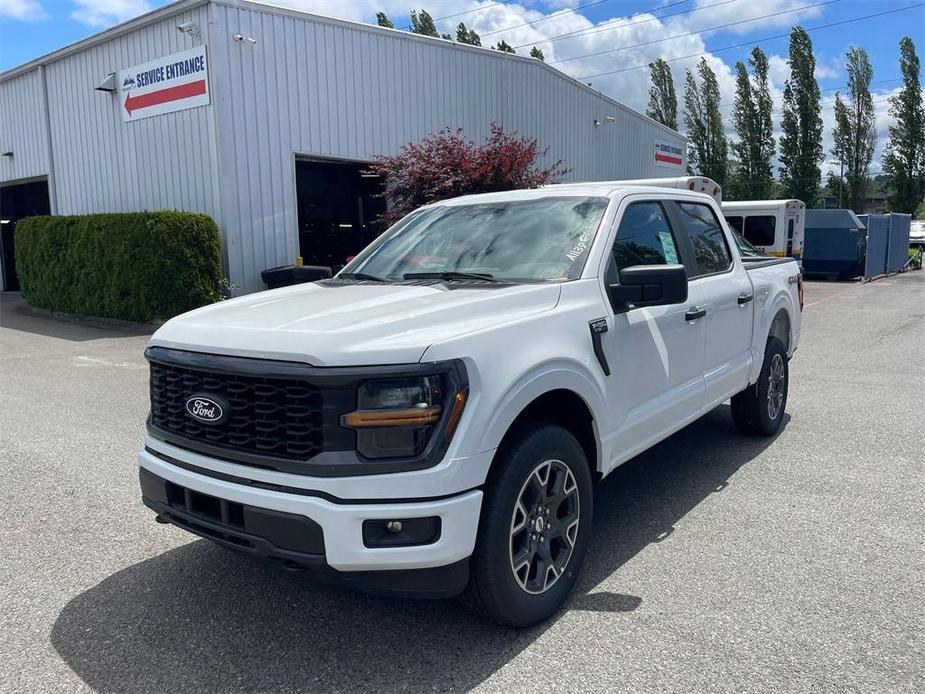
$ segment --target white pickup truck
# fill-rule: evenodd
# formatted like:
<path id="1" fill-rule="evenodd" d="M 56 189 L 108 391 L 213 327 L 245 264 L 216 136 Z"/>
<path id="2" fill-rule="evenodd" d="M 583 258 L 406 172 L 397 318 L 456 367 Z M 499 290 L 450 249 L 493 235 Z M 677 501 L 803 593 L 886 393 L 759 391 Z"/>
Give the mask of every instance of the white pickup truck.
<path id="1" fill-rule="evenodd" d="M 393 226 L 332 279 L 259 293 L 202 308 L 174 318 L 154 333 L 149 346 L 151 412 L 139 458 L 142 498 L 161 522 L 171 523 L 242 553 L 343 581 L 370 592 L 423 597 L 466 595 L 470 603 L 495 620 L 515 626 L 533 624 L 557 612 L 577 578 L 591 535 L 594 482 L 731 397 L 733 419 L 747 434 L 772 435 L 781 427 L 787 398 L 789 361 L 799 341 L 802 287 L 797 263 L 740 250 L 715 200 L 701 193 L 613 182 L 569 185 L 463 197 L 420 208 Z"/>

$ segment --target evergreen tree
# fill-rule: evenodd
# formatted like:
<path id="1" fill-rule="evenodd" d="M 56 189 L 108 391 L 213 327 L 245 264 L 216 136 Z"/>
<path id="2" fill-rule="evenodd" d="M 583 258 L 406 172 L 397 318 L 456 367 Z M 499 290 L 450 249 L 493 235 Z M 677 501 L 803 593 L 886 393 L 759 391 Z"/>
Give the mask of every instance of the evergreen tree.
<path id="1" fill-rule="evenodd" d="M 495 50 L 508 53 L 516 54 L 516 50 L 505 41 L 502 40 L 492 48 Z"/>
<path id="2" fill-rule="evenodd" d="M 394 25 L 384 12 L 376 12 L 377 25 L 381 27 L 390 28 L 395 29 Z"/>
<path id="3" fill-rule="evenodd" d="M 791 31 L 789 51 L 789 62 L 791 74 L 785 85 L 783 100 L 780 146 L 780 180 L 785 197 L 802 200 L 809 208 L 815 205 L 819 192 L 821 174 L 820 165 L 823 158 L 823 124 L 820 112 L 820 90 L 814 74 L 815 61 L 811 39 L 804 28 L 797 26 Z"/>
<path id="4" fill-rule="evenodd" d="M 660 58 L 649 64 L 652 83 L 649 90 L 649 100 L 646 115 L 654 120 L 675 130 L 678 130 L 677 112 L 678 106 L 676 93 L 670 66 L 664 59 Z"/>
<path id="5" fill-rule="evenodd" d="M 869 178 L 869 170 L 874 151 L 875 135 L 875 118 L 870 89 L 873 73 L 866 51 L 862 48 L 850 47 L 846 54 L 846 68 L 848 75 L 848 104 L 842 100 L 840 93 L 836 93 L 834 108 L 835 124 L 833 131 L 834 145 L 832 152 L 844 166 L 844 182 L 839 181 L 839 186 L 844 185 L 845 196 L 843 204 L 858 213 L 864 213 L 864 204 Z"/>
<path id="6" fill-rule="evenodd" d="M 473 29 L 468 29 L 464 23 L 460 22 L 457 28 L 456 40 L 460 43 L 477 46 L 481 46 L 480 36 Z"/>
<path id="7" fill-rule="evenodd" d="M 897 122 L 889 128 L 889 137 L 883 156 L 883 170 L 890 178 L 890 209 L 899 212 L 912 213 L 925 196 L 925 111 L 922 88 L 920 84 L 920 62 L 911 38 L 905 36 L 900 42 L 900 66 L 904 84 L 899 93 L 891 98 L 890 114 Z"/>
<path id="8" fill-rule="evenodd" d="M 545 59 L 543 51 L 535 46 L 530 50 L 530 56 L 539 60 L 545 63 Z"/>
<path id="9" fill-rule="evenodd" d="M 724 186 L 727 170 L 727 144 L 720 112 L 720 93 L 716 75 L 707 63 L 705 58 L 701 58 L 697 68 L 700 80 L 699 86 L 691 70 L 686 70 L 685 92 L 684 96 L 685 108 L 684 119 L 690 142 L 690 163 L 693 171 L 698 175 L 709 177 Z"/>
<path id="10" fill-rule="evenodd" d="M 775 150 L 775 142 L 773 136 L 772 101 L 768 79 L 768 62 L 765 54 L 757 45 L 752 51 L 748 62 L 753 73 L 750 77 L 743 62 L 736 62 L 736 91 L 732 117 L 738 139 L 730 145 L 736 159 L 734 175 L 730 183 L 730 193 L 739 199 L 756 200 L 770 199 L 773 181 L 772 161 Z"/>
<path id="11" fill-rule="evenodd" d="M 427 11 L 422 9 L 419 14 L 413 9 L 410 14 L 411 28 L 411 32 L 422 35 L 434 37 L 440 37 L 433 20 L 431 16 Z"/>

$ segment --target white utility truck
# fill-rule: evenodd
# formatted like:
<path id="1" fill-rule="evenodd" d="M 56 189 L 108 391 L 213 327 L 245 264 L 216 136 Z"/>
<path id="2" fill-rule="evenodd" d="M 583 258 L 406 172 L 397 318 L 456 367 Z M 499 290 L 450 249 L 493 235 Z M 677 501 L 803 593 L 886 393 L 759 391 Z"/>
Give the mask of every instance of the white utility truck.
<path id="1" fill-rule="evenodd" d="M 230 548 L 289 568 L 313 571 L 372 592 L 427 598 L 465 594 L 470 604 L 497 621 L 518 627 L 540 621 L 557 612 L 576 580 L 591 538 L 594 482 L 731 397 L 734 423 L 747 434 L 773 436 L 783 422 L 788 389 L 788 362 L 799 341 L 802 285 L 795 261 L 752 254 L 744 260 L 713 197 L 688 190 L 610 182 L 569 185 L 461 197 L 419 208 L 389 229 L 334 278 L 245 296 L 189 312 L 167 322 L 152 336 L 148 349 L 151 412 L 139 458 L 142 495 L 161 523 L 171 523 Z"/>
<path id="2" fill-rule="evenodd" d="M 806 206 L 801 200 L 736 201 L 722 202 L 721 207 L 727 223 L 735 231 L 742 235 L 748 241 L 772 256 L 801 258 L 804 241 L 806 217 Z"/>

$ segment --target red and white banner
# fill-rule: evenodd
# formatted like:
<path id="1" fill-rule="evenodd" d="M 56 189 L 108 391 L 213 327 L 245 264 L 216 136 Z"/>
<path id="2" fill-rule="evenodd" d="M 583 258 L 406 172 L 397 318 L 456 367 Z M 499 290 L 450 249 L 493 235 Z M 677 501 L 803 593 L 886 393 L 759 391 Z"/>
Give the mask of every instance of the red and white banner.
<path id="1" fill-rule="evenodd" d="M 120 91 L 120 107 L 124 123 L 149 117 L 210 104 L 210 95 L 206 49 L 204 45 L 119 71 L 118 75 Z"/>
<path id="2" fill-rule="evenodd" d="M 658 165 L 682 168 L 683 164 L 684 150 L 683 146 L 669 142 L 656 140 L 655 143 L 655 163 Z"/>

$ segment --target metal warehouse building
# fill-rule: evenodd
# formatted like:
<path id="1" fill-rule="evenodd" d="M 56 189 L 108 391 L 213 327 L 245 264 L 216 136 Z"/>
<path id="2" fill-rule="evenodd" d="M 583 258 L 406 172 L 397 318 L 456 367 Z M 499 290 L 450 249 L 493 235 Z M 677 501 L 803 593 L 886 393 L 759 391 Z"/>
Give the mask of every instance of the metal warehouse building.
<path id="1" fill-rule="evenodd" d="M 568 180 L 595 180 L 682 175 L 685 138 L 537 60 L 388 29 L 236 0 L 182 0 L 0 74 L 0 211 L 3 246 L 3 288 L 16 289 L 11 231 L 17 219 L 36 213 L 74 214 L 162 209 L 198 211 L 212 215 L 221 230 L 226 274 L 244 291 L 261 290 L 260 270 L 303 257 L 306 264 L 340 265 L 381 231 L 371 222 L 382 209 L 381 180 L 363 175 L 365 162 L 446 127 L 463 128 L 465 136 L 482 141 L 493 122 L 539 140 L 552 160 L 562 159 L 571 169 Z"/>

